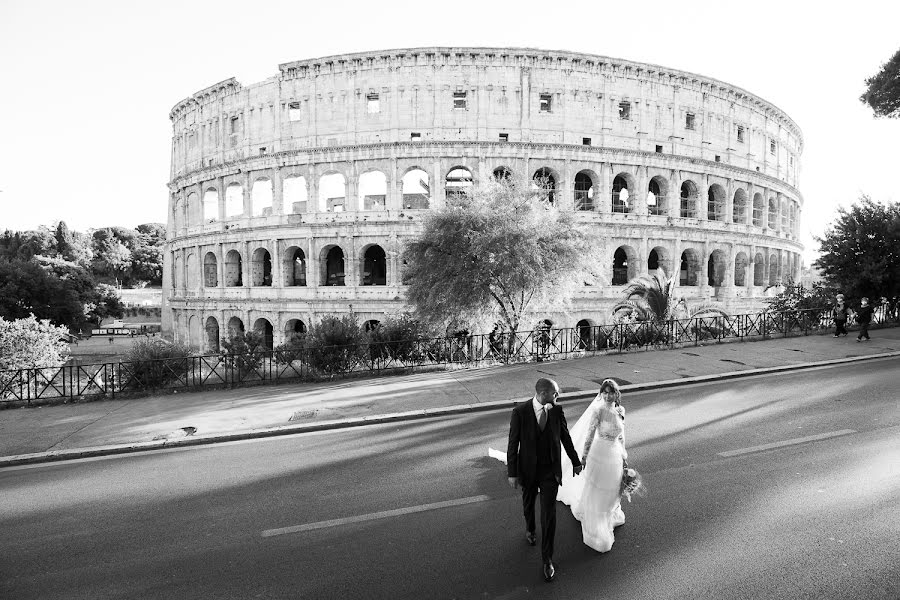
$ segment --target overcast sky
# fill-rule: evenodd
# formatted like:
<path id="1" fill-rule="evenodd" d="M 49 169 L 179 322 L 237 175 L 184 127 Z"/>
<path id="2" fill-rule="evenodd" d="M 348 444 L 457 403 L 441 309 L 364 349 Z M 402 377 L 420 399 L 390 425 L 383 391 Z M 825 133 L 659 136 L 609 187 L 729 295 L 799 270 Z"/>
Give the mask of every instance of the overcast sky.
<path id="1" fill-rule="evenodd" d="M 801 239 L 807 264 L 815 255 L 813 236 L 821 234 L 841 204 L 847 206 L 864 193 L 884 201 L 900 201 L 896 180 L 900 163 L 900 120 L 876 119 L 858 99 L 868 78 L 900 48 L 900 1 L 782 1 L 726 2 L 616 1 L 495 2 L 456 0 L 450 2 L 352 1 L 157 1 L 153 2 L 0 0 L 0 229 L 30 229 L 64 220 L 73 229 L 166 221 L 171 132 L 168 112 L 178 101 L 207 86 L 233 76 L 246 86 L 277 74 L 278 63 L 350 52 L 420 46 L 505 46 L 568 50 L 641 61 L 706 75 L 739 86 L 777 105 L 796 121 L 805 135 L 800 188 L 805 200 Z"/>

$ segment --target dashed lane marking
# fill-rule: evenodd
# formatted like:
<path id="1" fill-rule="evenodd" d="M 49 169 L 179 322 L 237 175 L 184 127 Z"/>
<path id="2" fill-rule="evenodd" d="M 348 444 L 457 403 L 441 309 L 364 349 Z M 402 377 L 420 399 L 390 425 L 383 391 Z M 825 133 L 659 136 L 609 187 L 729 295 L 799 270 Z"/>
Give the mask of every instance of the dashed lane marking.
<path id="1" fill-rule="evenodd" d="M 794 445 L 856 433 L 856 430 L 845 429 L 799 438 L 795 438 L 783 441 L 740 449 L 717 453 L 718 456 L 725 457 L 730 457 Z"/>
<path id="2" fill-rule="evenodd" d="M 490 500 L 490 496 L 481 495 L 471 497 L 445 501 L 378 512 L 330 520 L 267 530 L 262 531 L 262 537 L 271 537 L 320 529 L 393 517 L 475 503 Z"/>

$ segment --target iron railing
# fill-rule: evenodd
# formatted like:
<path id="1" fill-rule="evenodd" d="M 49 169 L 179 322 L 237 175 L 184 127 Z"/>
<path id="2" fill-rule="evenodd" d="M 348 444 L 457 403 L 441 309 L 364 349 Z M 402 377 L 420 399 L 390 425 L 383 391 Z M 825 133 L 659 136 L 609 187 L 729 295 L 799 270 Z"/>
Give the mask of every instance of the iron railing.
<path id="1" fill-rule="evenodd" d="M 661 322 L 625 322 L 613 324 L 410 340 L 380 341 L 348 346 L 282 348 L 243 355 L 218 354 L 146 361 L 61 366 L 0 371 L 0 406 L 62 401 L 102 396 L 112 397 L 123 394 L 239 386 L 257 383 L 289 381 L 295 382 L 414 369 L 552 360 L 589 355 L 622 353 L 635 350 L 671 348 L 732 339 L 802 335 L 825 331 L 833 326 L 830 308 L 780 312 L 702 317 Z M 899 320 L 897 313 L 889 314 L 886 306 L 878 306 L 873 317 L 873 325 Z"/>

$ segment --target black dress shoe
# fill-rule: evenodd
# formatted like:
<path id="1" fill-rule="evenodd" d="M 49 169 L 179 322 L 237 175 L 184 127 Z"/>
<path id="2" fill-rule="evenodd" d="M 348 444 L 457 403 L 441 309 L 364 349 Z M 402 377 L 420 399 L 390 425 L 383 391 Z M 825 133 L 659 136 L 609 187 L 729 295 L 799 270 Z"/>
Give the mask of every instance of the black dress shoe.
<path id="1" fill-rule="evenodd" d="M 535 533 L 527 531 L 525 536 L 527 543 L 531 546 L 535 546 L 536 542 L 536 540 Z"/>
<path id="2" fill-rule="evenodd" d="M 555 577 L 556 572 L 554 564 L 553 565 L 552 561 L 543 564 L 543 574 L 545 582 L 551 582 Z"/>

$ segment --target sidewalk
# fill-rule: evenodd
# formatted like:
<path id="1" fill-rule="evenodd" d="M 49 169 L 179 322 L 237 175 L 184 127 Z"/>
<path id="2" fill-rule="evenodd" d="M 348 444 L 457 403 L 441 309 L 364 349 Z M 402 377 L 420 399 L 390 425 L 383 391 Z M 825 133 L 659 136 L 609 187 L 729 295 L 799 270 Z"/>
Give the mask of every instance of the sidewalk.
<path id="1" fill-rule="evenodd" d="M 0 410 L 0 467 L 4 466 L 284 434 L 294 432 L 506 407 L 531 396 L 536 379 L 550 376 L 560 384 L 562 401 L 593 397 L 603 378 L 614 377 L 628 390 L 664 387 L 686 382 L 730 377 L 757 369 L 798 368 L 811 363 L 883 356 L 900 356 L 900 327 L 872 330 L 872 341 L 857 343 L 853 331 L 846 337 L 834 339 L 830 334 L 692 346 L 671 350 L 647 351 L 546 362 L 323 383 L 273 385 L 40 407 Z"/>

